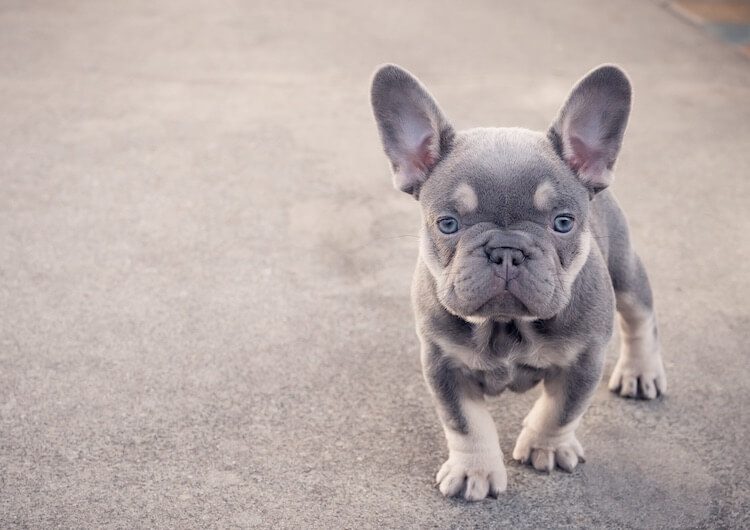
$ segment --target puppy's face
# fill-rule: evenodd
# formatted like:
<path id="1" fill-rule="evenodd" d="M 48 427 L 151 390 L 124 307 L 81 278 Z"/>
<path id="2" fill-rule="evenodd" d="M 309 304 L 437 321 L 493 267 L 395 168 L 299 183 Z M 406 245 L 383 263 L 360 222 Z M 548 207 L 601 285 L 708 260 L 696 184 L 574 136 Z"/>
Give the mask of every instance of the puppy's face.
<path id="1" fill-rule="evenodd" d="M 473 129 L 456 134 L 432 98 L 415 78 L 398 67 L 386 66 L 377 72 L 373 84 L 373 107 L 387 155 L 391 158 L 395 186 L 419 199 L 422 209 L 421 256 L 436 282 L 438 299 L 448 311 L 469 321 L 484 319 L 548 319 L 559 313 L 569 301 L 573 284 L 587 259 L 592 245 L 589 218 L 590 198 L 610 183 L 612 169 L 627 121 L 631 88 L 622 71 L 609 65 L 593 71 L 577 85 L 547 135 L 523 129 L 499 128 Z"/>
<path id="2" fill-rule="evenodd" d="M 557 156 L 549 140 L 544 135 L 520 129 L 476 129 L 457 134 L 450 152 L 436 168 L 420 190 L 423 222 L 421 255 L 435 279 L 440 300 L 449 311 L 464 318 L 551 318 L 563 308 L 569 298 L 572 283 L 588 256 L 590 248 L 590 234 L 588 224 L 589 192 Z"/>

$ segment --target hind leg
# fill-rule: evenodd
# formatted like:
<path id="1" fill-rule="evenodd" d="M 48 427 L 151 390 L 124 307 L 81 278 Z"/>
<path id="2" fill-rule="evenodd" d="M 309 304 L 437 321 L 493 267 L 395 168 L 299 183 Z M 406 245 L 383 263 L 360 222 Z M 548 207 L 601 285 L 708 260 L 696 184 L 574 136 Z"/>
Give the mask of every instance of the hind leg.
<path id="1" fill-rule="evenodd" d="M 617 309 L 619 317 L 621 344 L 620 354 L 609 382 L 609 389 L 623 397 L 653 399 L 666 392 L 667 386 L 660 350 L 660 346 L 651 290 L 645 270 L 638 256 L 633 255 L 633 259 L 617 277 L 613 277 L 615 289 Z"/>

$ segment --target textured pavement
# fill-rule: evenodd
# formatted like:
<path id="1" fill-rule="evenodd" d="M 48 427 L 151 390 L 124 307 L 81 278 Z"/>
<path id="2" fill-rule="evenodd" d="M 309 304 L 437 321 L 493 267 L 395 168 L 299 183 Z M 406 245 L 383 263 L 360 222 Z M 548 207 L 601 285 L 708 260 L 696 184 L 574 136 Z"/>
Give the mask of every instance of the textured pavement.
<path id="1" fill-rule="evenodd" d="M 273 527 L 277 528 L 476 527 L 747 528 L 750 524 L 750 360 L 750 61 L 672 13 L 659 2 L 430 2 L 255 2 L 219 1 L 36 2 L 0 0 L 0 528 Z M 625 401 L 610 395 L 603 382 L 578 433 L 589 458 L 575 473 L 541 474 L 509 461 L 521 420 L 538 392 L 504 395 L 492 405 L 509 474 L 509 489 L 501 499 L 472 504 L 442 498 L 431 482 L 446 453 L 442 432 L 422 379 L 409 302 L 409 283 L 417 252 L 418 204 L 392 188 L 368 104 L 369 75 L 382 62 L 398 62 L 424 79 L 457 127 L 491 124 L 546 128 L 575 80 L 601 62 L 617 62 L 629 72 L 635 88 L 634 108 L 614 186 L 654 285 L 671 393 L 659 402 Z M 608 353 L 607 375 L 615 359 L 614 345 Z"/>

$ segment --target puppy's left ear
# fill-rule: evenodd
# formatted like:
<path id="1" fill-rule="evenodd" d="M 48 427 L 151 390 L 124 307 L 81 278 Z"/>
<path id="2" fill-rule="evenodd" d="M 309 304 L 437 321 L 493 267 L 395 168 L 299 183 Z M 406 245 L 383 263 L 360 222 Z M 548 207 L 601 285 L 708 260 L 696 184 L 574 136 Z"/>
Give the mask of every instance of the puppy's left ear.
<path id="1" fill-rule="evenodd" d="M 453 129 L 433 98 L 417 78 L 405 70 L 395 65 L 384 65 L 376 72 L 372 82 L 371 95 L 371 103 L 385 152 L 391 162 L 394 186 L 418 199 L 420 189 L 434 167 L 446 153 L 454 135 Z"/>
<path id="2" fill-rule="evenodd" d="M 625 73 L 617 66 L 603 65 L 593 70 L 578 82 L 560 111 L 549 131 L 549 135 L 562 158 L 593 194 L 610 185 L 613 179 L 612 170 L 621 146 L 629 115 L 631 102 L 631 85 Z"/>

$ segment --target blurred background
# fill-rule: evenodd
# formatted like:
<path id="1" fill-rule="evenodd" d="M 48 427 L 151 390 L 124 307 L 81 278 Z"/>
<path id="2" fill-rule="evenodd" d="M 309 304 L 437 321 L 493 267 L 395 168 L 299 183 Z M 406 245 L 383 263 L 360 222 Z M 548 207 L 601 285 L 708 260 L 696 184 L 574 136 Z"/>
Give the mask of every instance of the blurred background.
<path id="1" fill-rule="evenodd" d="M 290 527 L 579 527 L 666 528 L 750 526 L 750 465 L 747 457 L 750 332 L 750 70 L 749 2 L 684 0 L 399 2 L 183 1 L 0 1 L 0 527 Z M 602 384 L 579 432 L 589 460 L 572 474 L 543 475 L 510 462 L 511 447 L 537 391 L 503 397 L 492 406 L 509 472 L 509 490 L 501 499 L 473 505 L 443 498 L 433 487 L 434 474 L 446 456 L 442 431 L 422 380 L 409 300 L 410 279 L 417 254 L 418 203 L 394 190 L 369 107 L 369 80 L 376 66 L 396 62 L 422 78 L 457 128 L 497 125 L 546 129 L 575 81 L 599 63 L 619 63 L 634 84 L 634 105 L 613 188 L 629 218 L 634 239 L 654 286 L 671 394 L 651 403 L 614 399 Z M 606 375 L 617 353 L 611 346 Z"/>

